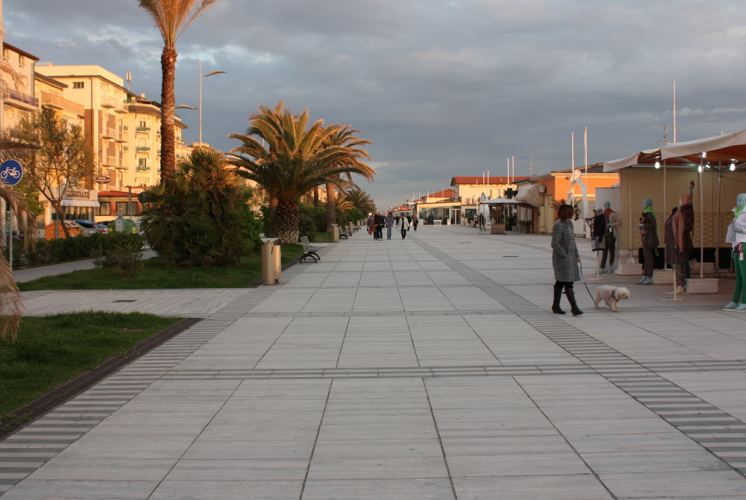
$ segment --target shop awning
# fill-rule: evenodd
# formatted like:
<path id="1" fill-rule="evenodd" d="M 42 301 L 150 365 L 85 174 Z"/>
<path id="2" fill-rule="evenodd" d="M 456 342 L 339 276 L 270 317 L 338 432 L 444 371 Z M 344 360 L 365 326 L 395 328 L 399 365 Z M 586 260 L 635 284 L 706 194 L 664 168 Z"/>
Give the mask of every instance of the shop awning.
<path id="1" fill-rule="evenodd" d="M 479 204 L 490 205 L 513 204 L 516 204 L 521 203 L 513 199 L 501 198 L 496 198 L 498 199 L 486 200 L 481 200 Z"/>
<path id="2" fill-rule="evenodd" d="M 650 162 L 654 162 L 656 158 L 660 159 L 660 148 L 654 149 L 642 151 L 621 159 L 604 162 L 603 172 L 613 172 L 625 168 Z"/>
<path id="3" fill-rule="evenodd" d="M 706 161 L 711 162 L 716 162 L 720 160 L 724 163 L 730 163 L 733 161 L 737 163 L 746 161 L 746 130 L 736 132 L 707 138 L 684 142 L 669 144 L 661 148 L 661 157 L 665 160 L 676 158 L 685 159 L 695 164 L 699 163 L 700 155 L 704 152 L 707 154 Z"/>
<path id="4" fill-rule="evenodd" d="M 90 200 L 79 200 L 63 199 L 61 205 L 67 207 L 87 207 L 96 208 L 100 206 L 99 202 Z"/>
<path id="5" fill-rule="evenodd" d="M 517 194 L 514 199 L 522 203 L 528 204 L 534 206 L 539 207 L 544 205 L 544 200 L 543 196 L 539 191 L 539 184 L 534 184 L 532 185 L 524 186 L 520 188 Z"/>

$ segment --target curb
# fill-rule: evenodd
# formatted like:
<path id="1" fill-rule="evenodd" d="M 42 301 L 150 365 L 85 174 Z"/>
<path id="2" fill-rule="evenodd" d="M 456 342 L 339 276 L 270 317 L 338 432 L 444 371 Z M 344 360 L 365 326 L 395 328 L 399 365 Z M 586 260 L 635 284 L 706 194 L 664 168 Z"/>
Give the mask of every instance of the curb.
<path id="1" fill-rule="evenodd" d="M 156 334 L 124 352 L 124 354 L 112 357 L 98 366 L 80 375 L 25 405 L 4 417 L 0 421 L 0 441 L 57 407 L 82 393 L 103 379 L 201 321 L 201 318 L 187 318 Z"/>

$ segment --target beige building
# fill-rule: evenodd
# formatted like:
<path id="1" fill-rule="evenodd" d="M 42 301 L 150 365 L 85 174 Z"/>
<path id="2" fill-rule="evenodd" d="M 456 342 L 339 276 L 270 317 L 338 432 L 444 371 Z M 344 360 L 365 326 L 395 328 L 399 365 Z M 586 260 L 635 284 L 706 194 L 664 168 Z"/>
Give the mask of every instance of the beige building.
<path id="1" fill-rule="evenodd" d="M 39 58 L 7 43 L 3 42 L 3 62 L 10 66 L 18 75 L 18 82 L 14 80 L 7 72 L 3 71 L 0 81 L 2 96 L 0 103 L 0 129 L 7 134 L 16 128 L 21 118 L 39 109 L 39 100 L 35 95 L 35 84 L 34 77 L 35 65 Z"/>
<path id="2" fill-rule="evenodd" d="M 50 108 L 54 110 L 57 117 L 62 119 L 69 125 L 76 125 L 83 126 L 85 115 L 85 108 L 83 105 L 70 100 L 63 97 L 65 91 L 69 86 L 62 82 L 38 73 L 34 75 L 35 85 L 35 97 L 38 99 L 41 106 Z"/>

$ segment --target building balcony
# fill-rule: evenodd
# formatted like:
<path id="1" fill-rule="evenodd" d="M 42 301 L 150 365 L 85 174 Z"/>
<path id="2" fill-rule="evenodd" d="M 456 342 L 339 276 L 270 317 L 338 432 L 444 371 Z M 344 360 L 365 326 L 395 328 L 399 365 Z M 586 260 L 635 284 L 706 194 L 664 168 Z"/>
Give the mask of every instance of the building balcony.
<path id="1" fill-rule="evenodd" d="M 151 148 L 146 146 L 139 146 L 137 147 L 136 148 L 136 152 L 141 153 L 141 152 L 144 153 L 149 152 Z"/>
<path id="2" fill-rule="evenodd" d="M 8 88 L 2 90 L 2 95 L 5 102 L 20 108 L 31 111 L 36 111 L 39 107 L 39 99 L 35 97 L 18 91 L 13 89 L 6 89 Z"/>
<path id="3" fill-rule="evenodd" d="M 105 108 L 112 109 L 118 113 L 126 113 L 123 102 L 113 96 L 103 96 L 101 99 L 101 106 Z"/>
<path id="4" fill-rule="evenodd" d="M 102 155 L 102 165 L 108 167 L 121 168 L 121 158 L 115 155 Z"/>
<path id="5" fill-rule="evenodd" d="M 149 166 L 139 166 L 135 169 L 140 172 L 150 171 L 151 169 L 151 167 Z"/>
<path id="6" fill-rule="evenodd" d="M 136 132 L 141 133 L 149 133 L 151 129 L 149 128 L 151 127 L 137 127 L 136 130 Z"/>
<path id="7" fill-rule="evenodd" d="M 84 115 L 85 110 L 85 106 L 69 100 L 55 93 L 41 91 L 41 104 L 49 107 L 55 109 L 68 111 L 76 114 L 80 116 Z"/>

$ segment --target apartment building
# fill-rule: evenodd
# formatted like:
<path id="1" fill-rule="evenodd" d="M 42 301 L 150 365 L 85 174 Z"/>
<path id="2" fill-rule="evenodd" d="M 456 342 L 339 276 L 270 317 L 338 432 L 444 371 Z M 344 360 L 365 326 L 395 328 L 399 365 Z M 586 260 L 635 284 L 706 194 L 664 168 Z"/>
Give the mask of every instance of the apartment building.
<path id="1" fill-rule="evenodd" d="M 83 126 L 85 117 L 85 108 L 83 105 L 67 99 L 63 96 L 65 91 L 69 86 L 62 82 L 38 73 L 34 74 L 35 88 L 35 95 L 41 107 L 45 107 L 54 110 L 57 117 L 62 119 L 66 124 Z"/>
<path id="2" fill-rule="evenodd" d="M 3 42 L 3 62 L 11 68 L 18 76 L 16 81 L 6 71 L 2 71 L 0 82 L 2 99 L 0 99 L 0 128 L 5 134 L 9 134 L 18 124 L 21 118 L 39 109 L 39 101 L 35 94 L 35 83 L 34 79 L 35 65 L 39 58 L 7 43 Z"/>

